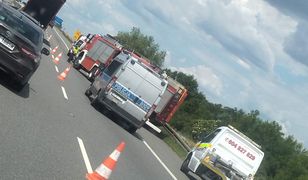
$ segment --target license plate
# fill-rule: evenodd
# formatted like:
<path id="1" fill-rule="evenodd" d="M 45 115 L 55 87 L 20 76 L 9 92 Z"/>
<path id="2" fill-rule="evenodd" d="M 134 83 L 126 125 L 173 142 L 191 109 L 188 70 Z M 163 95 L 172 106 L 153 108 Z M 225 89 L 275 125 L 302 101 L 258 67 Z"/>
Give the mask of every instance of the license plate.
<path id="1" fill-rule="evenodd" d="M 11 43 L 11 42 L 4 38 L 5 37 L 0 36 L 0 43 L 9 49 L 12 50 L 15 48 L 15 45 Z"/>

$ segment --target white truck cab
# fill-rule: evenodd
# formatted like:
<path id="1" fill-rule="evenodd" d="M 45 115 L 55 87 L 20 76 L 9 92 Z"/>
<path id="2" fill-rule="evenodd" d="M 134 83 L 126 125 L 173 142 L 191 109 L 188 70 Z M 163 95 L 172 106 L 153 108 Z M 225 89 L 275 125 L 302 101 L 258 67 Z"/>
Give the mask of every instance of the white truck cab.
<path id="1" fill-rule="evenodd" d="M 254 176 L 258 169 L 263 159 L 264 155 L 265 154 L 261 151 L 261 147 L 254 142 L 249 138 L 231 126 L 225 127 L 224 126 L 216 129 L 216 130 L 205 137 L 198 143 L 196 145 L 188 154 L 182 165 L 181 170 L 186 173 L 190 171 L 198 175 L 203 179 L 216 180 L 251 180 Z"/>

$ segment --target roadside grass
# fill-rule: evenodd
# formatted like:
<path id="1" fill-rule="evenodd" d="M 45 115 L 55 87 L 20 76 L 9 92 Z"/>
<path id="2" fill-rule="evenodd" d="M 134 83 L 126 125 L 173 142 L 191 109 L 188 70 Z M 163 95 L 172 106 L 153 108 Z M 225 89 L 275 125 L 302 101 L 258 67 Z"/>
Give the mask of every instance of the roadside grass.
<path id="1" fill-rule="evenodd" d="M 162 131 L 160 136 L 163 141 L 168 145 L 169 145 L 172 150 L 183 160 L 184 160 L 187 154 L 187 151 L 180 145 L 178 143 L 164 128 L 161 128 Z"/>

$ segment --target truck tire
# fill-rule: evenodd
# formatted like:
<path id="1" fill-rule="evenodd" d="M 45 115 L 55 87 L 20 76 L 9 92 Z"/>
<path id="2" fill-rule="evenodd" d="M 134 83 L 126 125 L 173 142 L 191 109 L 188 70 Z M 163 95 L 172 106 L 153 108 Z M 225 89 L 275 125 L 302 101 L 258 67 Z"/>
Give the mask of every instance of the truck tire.
<path id="1" fill-rule="evenodd" d="M 73 62 L 73 67 L 78 70 L 82 67 L 81 66 L 79 63 L 79 59 L 77 57 Z"/>
<path id="2" fill-rule="evenodd" d="M 180 169 L 183 173 L 187 174 L 189 171 L 188 166 L 191 156 L 190 154 L 189 156 L 187 156 L 182 164 Z"/>
<path id="3" fill-rule="evenodd" d="M 92 82 L 94 81 L 95 77 L 95 73 L 98 69 L 99 68 L 95 66 L 95 67 L 92 68 L 88 76 L 89 81 Z"/>

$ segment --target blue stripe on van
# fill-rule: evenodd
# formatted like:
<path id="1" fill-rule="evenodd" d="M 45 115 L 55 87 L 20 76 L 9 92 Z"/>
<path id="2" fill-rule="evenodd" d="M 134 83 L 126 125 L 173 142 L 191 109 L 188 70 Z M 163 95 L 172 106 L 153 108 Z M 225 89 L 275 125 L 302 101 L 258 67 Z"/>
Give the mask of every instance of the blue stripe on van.
<path id="1" fill-rule="evenodd" d="M 112 89 L 118 93 L 125 98 L 129 100 L 139 107 L 140 108 L 146 112 L 150 111 L 151 105 L 144 100 L 140 98 L 135 94 L 129 90 L 127 88 L 116 82 L 112 85 Z"/>

